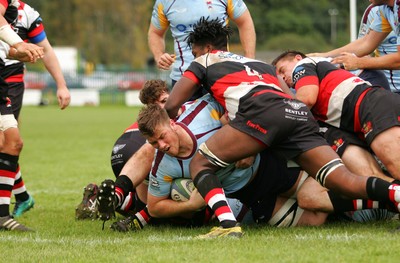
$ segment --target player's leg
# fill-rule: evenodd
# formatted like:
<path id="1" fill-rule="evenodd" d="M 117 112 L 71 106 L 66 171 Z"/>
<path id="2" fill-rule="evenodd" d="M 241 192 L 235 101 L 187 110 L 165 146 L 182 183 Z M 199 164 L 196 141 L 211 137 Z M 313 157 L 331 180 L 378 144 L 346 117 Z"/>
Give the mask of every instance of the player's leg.
<path id="1" fill-rule="evenodd" d="M 333 150 L 341 157 L 343 162 L 350 171 L 358 175 L 373 176 L 381 178 L 389 182 L 393 182 L 393 179 L 384 174 L 378 163 L 375 159 L 370 152 L 370 148 L 365 141 L 360 139 L 355 133 L 348 132 L 342 129 L 337 128 L 326 124 L 321 124 L 324 126 L 320 129 L 323 131 L 324 137 Z"/>
<path id="2" fill-rule="evenodd" d="M 392 182 L 394 179 L 384 174 L 378 163 L 374 157 L 366 149 L 359 147 L 355 145 L 349 145 L 344 152 L 342 156 L 343 162 L 350 171 L 358 175 L 373 176 L 377 177 L 389 182 Z"/>
<path id="3" fill-rule="evenodd" d="M 0 189 L 3 191 L 0 191 L 0 229 L 24 231 L 29 231 L 31 230 L 17 222 L 9 216 L 9 212 L 10 200 L 15 179 L 18 169 L 18 165 L 19 153 L 22 148 L 22 141 L 17 126 L 17 122 L 12 114 L 8 114 L 4 115 L 1 115 L 1 123 L 5 138 L 3 150 L 0 153 Z"/>
<path id="4" fill-rule="evenodd" d="M 371 143 L 371 148 L 379 159 L 380 159 L 387 169 L 392 176 L 400 181 L 400 126 L 396 126 L 388 129 L 384 131 L 377 135 Z"/>
<path id="5" fill-rule="evenodd" d="M 369 199 L 379 201 L 393 205 L 395 209 L 398 209 L 398 205 L 400 201 L 400 187 L 396 184 L 392 184 L 379 178 L 356 175 L 350 172 L 344 165 L 333 150 L 328 146 L 320 146 L 301 154 L 297 159 L 298 163 L 314 178 L 323 186 L 337 193 L 353 199 Z"/>
<path id="6" fill-rule="evenodd" d="M 273 226 L 280 227 L 308 226 L 318 226 L 324 224 L 327 218 L 328 213 L 313 211 L 305 210 L 300 207 L 295 199 L 292 198 L 278 197 L 276 201 L 274 210 L 271 218 L 268 222 L 268 224 Z"/>
<path id="7" fill-rule="evenodd" d="M 135 187 L 144 181 L 150 171 L 155 149 L 149 144 L 145 144 L 131 156 L 122 169 L 120 174 L 117 178 L 115 184 L 113 180 L 108 179 L 102 182 L 99 187 L 99 193 L 97 199 L 100 220 L 110 220 L 115 214 L 115 209 L 121 207 L 125 200 L 125 198 L 130 192 L 134 191 Z"/>
<path id="8" fill-rule="evenodd" d="M 201 154 L 197 152 L 190 164 L 190 169 L 193 181 L 196 187 L 207 203 L 213 210 L 220 223 L 222 228 L 231 228 L 235 231 L 240 231 L 237 235 L 241 235 L 241 230 L 235 228 L 237 221 L 229 206 L 221 184 L 215 173 L 218 169 L 225 167 L 231 163 L 244 158 L 255 154 L 261 151 L 265 146 L 259 143 L 247 134 L 243 133 L 238 130 L 233 128 L 229 125 L 225 125 L 212 136 L 207 141 L 199 147 Z M 234 235 L 237 233 L 233 232 L 228 234 Z"/>

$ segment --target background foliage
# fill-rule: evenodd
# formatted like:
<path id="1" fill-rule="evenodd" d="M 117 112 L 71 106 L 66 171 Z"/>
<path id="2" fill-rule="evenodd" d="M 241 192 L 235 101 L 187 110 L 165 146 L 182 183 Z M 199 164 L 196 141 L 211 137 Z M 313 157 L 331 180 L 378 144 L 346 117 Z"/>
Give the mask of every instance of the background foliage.
<path id="1" fill-rule="evenodd" d="M 60 1 L 38 0 L 26 0 L 26 2 L 37 9 L 41 14 L 44 21 L 47 34 L 52 44 L 58 46 L 74 46 L 78 48 L 85 59 L 96 64 L 125 64 L 138 68 L 144 68 L 151 57 L 151 54 L 147 46 L 147 32 L 154 0 L 116 0 L 112 1 L 104 0 L 78 0 Z M 349 42 L 349 0 L 304 0 L 300 1 L 286 0 L 245 0 L 254 20 L 257 34 L 257 51 L 292 49 L 299 49 L 306 52 L 313 51 L 321 51 Z M 328 9 L 337 9 L 339 13 L 337 17 L 337 38 L 336 43 L 331 43 L 331 20 Z M 369 1 L 357 1 L 358 13 L 357 20 L 359 20 Z M 172 51 L 172 38 L 167 39 L 168 48 Z M 233 39 L 233 45 L 239 43 L 237 34 Z"/>

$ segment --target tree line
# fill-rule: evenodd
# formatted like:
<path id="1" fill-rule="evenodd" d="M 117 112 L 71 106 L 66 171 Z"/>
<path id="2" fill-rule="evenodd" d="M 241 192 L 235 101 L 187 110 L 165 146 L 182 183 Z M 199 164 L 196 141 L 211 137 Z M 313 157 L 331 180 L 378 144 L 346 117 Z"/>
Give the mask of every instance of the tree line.
<path id="1" fill-rule="evenodd" d="M 24 1 L 40 12 L 43 19 L 47 35 L 53 46 L 76 46 L 84 59 L 95 64 L 114 65 L 128 65 L 135 68 L 145 68 L 152 56 L 147 45 L 147 32 L 154 0 L 71 0 L 67 1 L 28 0 Z M 286 0 L 244 0 L 250 10 L 255 24 L 257 36 L 257 50 L 274 50 L 297 49 L 305 52 L 326 50 L 347 43 L 349 39 L 349 0 L 304 0 L 300 1 Z M 331 28 L 332 17 L 329 10 L 338 10 L 334 18 L 337 37 L 333 42 Z M 359 21 L 368 1 L 358 1 L 357 8 L 357 18 Z M 167 49 L 172 51 L 172 40 L 167 32 Z M 232 41 L 232 47 L 239 44 L 238 34 L 234 34 Z"/>

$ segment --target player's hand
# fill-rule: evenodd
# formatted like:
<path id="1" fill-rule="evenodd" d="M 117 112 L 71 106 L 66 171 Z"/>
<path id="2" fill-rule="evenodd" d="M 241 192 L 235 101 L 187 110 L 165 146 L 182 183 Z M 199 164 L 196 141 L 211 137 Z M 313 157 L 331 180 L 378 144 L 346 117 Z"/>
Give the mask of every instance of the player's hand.
<path id="1" fill-rule="evenodd" d="M 173 63 L 174 63 L 175 59 L 175 55 L 173 54 L 164 53 L 157 61 L 157 65 L 159 69 L 166 70 L 168 70 Z"/>
<path id="2" fill-rule="evenodd" d="M 246 158 L 245 158 L 236 162 L 235 165 L 236 168 L 239 168 L 244 169 L 249 167 L 254 164 L 255 156 L 251 156 Z"/>
<path id="3" fill-rule="evenodd" d="M 68 88 L 64 85 L 65 86 L 59 87 L 57 89 L 57 97 L 59 106 L 61 110 L 65 109 L 70 103 L 71 98 L 70 95 Z"/>
<path id="4" fill-rule="evenodd" d="M 355 55 L 352 53 L 344 52 L 339 55 L 340 56 L 335 57 L 332 61 L 333 64 L 339 64 L 341 68 L 348 70 L 355 70 L 359 68 L 357 63 L 359 58 Z"/>
<path id="5" fill-rule="evenodd" d="M 20 42 L 11 47 L 16 49 L 16 51 L 14 55 L 14 58 L 23 62 L 29 62 L 34 63 L 39 59 L 40 59 L 44 57 L 44 48 L 30 43 Z"/>

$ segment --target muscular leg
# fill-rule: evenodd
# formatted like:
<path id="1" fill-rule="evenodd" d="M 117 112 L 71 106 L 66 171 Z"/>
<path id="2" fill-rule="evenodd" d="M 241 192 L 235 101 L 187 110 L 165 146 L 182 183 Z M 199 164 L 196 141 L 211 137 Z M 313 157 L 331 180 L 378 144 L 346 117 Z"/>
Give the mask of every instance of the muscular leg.
<path id="1" fill-rule="evenodd" d="M 386 167 L 391 175 L 396 179 L 400 180 L 400 127 L 396 126 L 386 130 L 375 137 L 370 146 L 376 155 L 382 162 Z"/>
<path id="2" fill-rule="evenodd" d="M 265 146 L 259 143 L 249 136 L 235 129 L 228 125 L 225 125 L 206 141 L 206 148 L 203 154 L 197 153 L 193 158 L 190 164 L 190 170 L 193 181 L 199 192 L 207 203 L 212 209 L 220 222 L 222 227 L 229 228 L 236 226 L 236 220 L 230 208 L 220 182 L 215 173 L 217 170 L 246 157 L 251 156 L 261 151 Z"/>
<path id="3" fill-rule="evenodd" d="M 367 177 L 359 176 L 352 173 L 343 165 L 333 170 L 326 178 L 325 187 L 336 192 L 344 195 L 350 198 L 368 198 L 365 186 L 366 185 Z M 308 174 L 314 178 L 316 177 L 318 171 L 326 164 L 332 160 L 339 158 L 337 154 L 328 146 L 319 146 L 301 154 L 297 159 L 297 161 L 304 170 L 308 172 Z"/>
<path id="4" fill-rule="evenodd" d="M 385 175 L 382 171 L 374 157 L 366 150 L 364 148 L 354 145 L 348 145 L 342 156 L 343 162 L 350 171 L 358 175 L 370 176 L 374 176 L 382 179 L 389 182 L 393 182 L 393 179 Z"/>
<path id="5" fill-rule="evenodd" d="M 225 125 L 207 140 L 206 144 L 209 150 L 221 160 L 228 163 L 233 163 L 237 161 L 256 154 L 262 151 L 266 146 L 256 140 L 252 137 L 238 130 L 233 128 L 229 125 Z M 201 154 L 197 153 L 192 160 L 190 164 L 190 171 L 193 180 L 199 172 L 205 169 L 217 170 L 219 168 L 211 163 Z"/>
<path id="6" fill-rule="evenodd" d="M 320 146 L 301 154 L 297 159 L 298 163 L 313 177 L 317 179 L 322 185 L 337 193 L 353 199 L 370 199 L 386 203 L 391 204 L 393 209 L 399 210 L 400 194 L 400 189 L 399 185 L 390 183 L 379 178 L 374 177 L 362 176 L 351 173 L 344 165 L 331 166 L 327 164 L 332 160 L 337 159 L 336 153 L 329 146 Z M 318 174 L 325 174 L 324 178 L 318 178 Z M 321 172 L 322 169 L 324 173 Z"/>

